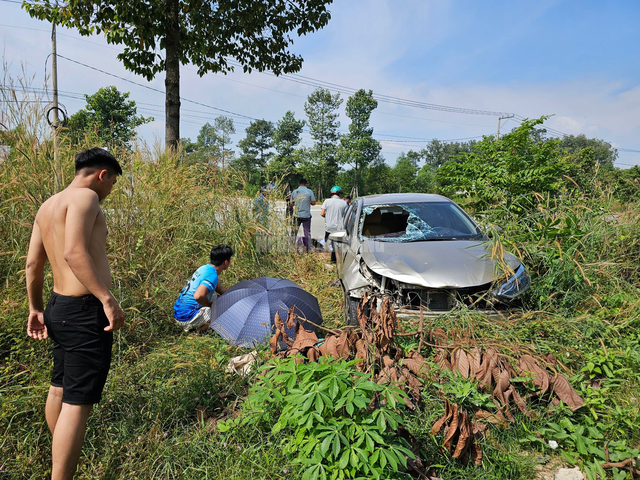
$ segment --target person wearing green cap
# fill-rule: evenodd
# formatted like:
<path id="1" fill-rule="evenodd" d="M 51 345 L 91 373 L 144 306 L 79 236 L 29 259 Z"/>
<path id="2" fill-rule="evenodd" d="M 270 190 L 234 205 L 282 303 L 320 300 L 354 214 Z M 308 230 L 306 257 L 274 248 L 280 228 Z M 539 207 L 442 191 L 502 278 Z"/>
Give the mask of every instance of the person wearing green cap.
<path id="1" fill-rule="evenodd" d="M 344 216 L 348 208 L 348 204 L 341 199 L 342 193 L 342 189 L 338 185 L 331 188 L 332 196 L 323 203 L 321 211 L 321 216 L 325 218 L 325 242 L 328 241 L 329 234 L 341 229 Z M 331 262 L 336 263 L 335 243 L 332 241 L 331 256 Z"/>

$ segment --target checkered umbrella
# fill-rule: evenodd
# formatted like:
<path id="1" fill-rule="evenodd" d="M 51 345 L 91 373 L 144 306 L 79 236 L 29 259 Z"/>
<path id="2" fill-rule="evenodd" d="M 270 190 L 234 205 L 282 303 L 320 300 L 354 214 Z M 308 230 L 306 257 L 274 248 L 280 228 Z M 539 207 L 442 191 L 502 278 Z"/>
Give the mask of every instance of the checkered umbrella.
<path id="1" fill-rule="evenodd" d="M 289 308 L 294 305 L 294 311 L 300 318 L 310 320 L 302 324 L 306 330 L 316 330 L 316 325 L 322 324 L 322 317 L 316 297 L 301 288 L 289 280 L 265 277 L 255 279 L 239 282 L 214 301 L 212 307 L 211 328 L 231 344 L 243 347 L 252 347 L 257 344 L 266 342 L 274 332 L 274 318 L 277 311 L 285 323 Z M 287 334 L 291 339 L 295 338 L 295 328 L 287 329 Z"/>

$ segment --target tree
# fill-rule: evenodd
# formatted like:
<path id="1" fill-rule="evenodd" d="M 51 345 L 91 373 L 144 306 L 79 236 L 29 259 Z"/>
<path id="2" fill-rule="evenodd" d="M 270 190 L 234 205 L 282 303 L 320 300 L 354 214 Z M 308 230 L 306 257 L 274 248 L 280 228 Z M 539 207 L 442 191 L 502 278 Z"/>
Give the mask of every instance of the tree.
<path id="1" fill-rule="evenodd" d="M 410 151 L 406 154 L 403 152 L 399 155 L 395 165 L 392 170 L 394 190 L 398 192 L 414 192 L 416 189 L 416 178 L 418 170 L 418 162 L 420 155 L 416 152 Z"/>
<path id="2" fill-rule="evenodd" d="M 318 199 L 323 198 L 322 191 L 322 185 L 323 171 L 328 184 L 336 177 L 338 169 L 336 158 L 336 143 L 339 138 L 338 130 L 340 126 L 338 110 L 343 101 L 339 93 L 332 95 L 330 91 L 322 88 L 318 88 L 308 96 L 304 109 L 308 119 L 311 136 L 315 143 L 309 154 L 312 160 L 317 164 L 318 180 Z"/>
<path id="3" fill-rule="evenodd" d="M 436 139 L 432 139 L 420 153 L 426 164 L 430 165 L 434 167 L 438 167 L 449 161 L 455 160 L 461 154 L 466 153 L 470 153 L 477 142 L 473 140 L 468 142 L 442 142 Z"/>
<path id="4" fill-rule="evenodd" d="M 37 0 L 22 4 L 32 17 L 59 23 L 67 27 L 78 29 L 79 33 L 86 36 L 104 32 L 108 43 L 125 45 L 124 51 L 117 56 L 126 68 L 151 80 L 160 72 L 165 71 L 166 101 L 166 127 L 165 142 L 168 148 L 176 148 L 179 138 L 180 102 L 180 64 L 192 63 L 198 67 L 200 77 L 209 72 L 227 72 L 233 70 L 232 59 L 237 60 L 245 72 L 271 70 L 276 74 L 297 72 L 301 69 L 303 58 L 289 51 L 292 33 L 302 36 L 324 27 L 331 18 L 326 6 L 333 0 L 307 0 L 285 1 L 261 0 L 217 0 L 213 1 L 171 0 L 142 2 L 119 0 L 70 0 L 61 5 L 55 0 Z"/>
<path id="5" fill-rule="evenodd" d="M 222 157 L 222 168 L 224 169 L 227 157 L 230 152 L 228 147 L 231 145 L 231 135 L 236 133 L 233 119 L 225 116 L 219 116 L 215 119 L 213 128 L 215 133 L 216 142 Z"/>
<path id="6" fill-rule="evenodd" d="M 253 121 L 246 129 L 246 137 L 238 142 L 238 146 L 242 152 L 241 157 L 234 161 L 234 166 L 245 172 L 250 179 L 260 182 L 262 175 L 260 174 L 260 179 L 255 179 L 254 173 L 259 169 L 260 173 L 266 166 L 266 164 L 273 153 L 268 151 L 272 146 L 272 139 L 274 127 L 273 122 L 262 119 Z"/>
<path id="7" fill-rule="evenodd" d="M 608 168 L 612 168 L 615 161 L 618 155 L 617 149 L 613 148 L 611 144 L 603 140 L 592 138 L 587 138 L 584 134 L 576 135 L 567 135 L 560 139 L 559 148 L 579 161 L 575 163 L 579 163 L 584 154 L 581 155 L 581 151 L 588 148 L 592 150 L 595 162 L 599 165 Z"/>
<path id="8" fill-rule="evenodd" d="M 130 94 L 129 92 L 121 93 L 114 85 L 109 87 L 101 88 L 93 95 L 85 95 L 86 107 L 80 110 L 70 117 L 67 126 L 67 133 L 75 143 L 81 141 L 88 130 L 94 130 L 100 140 L 108 146 L 120 146 L 128 148 L 136 134 L 135 129 L 141 125 L 153 121 L 151 117 L 146 118 L 138 115 L 135 101 L 127 100 Z"/>
<path id="9" fill-rule="evenodd" d="M 211 124 L 207 122 L 201 128 L 196 142 L 197 146 L 196 154 L 202 162 L 203 159 L 207 163 L 212 163 L 212 161 L 217 159 L 220 155 L 220 151 L 217 142 L 217 137 L 215 129 Z"/>
<path id="10" fill-rule="evenodd" d="M 348 163 L 354 165 L 354 196 L 358 195 L 357 187 L 358 185 L 358 167 L 362 168 L 367 166 L 377 158 L 381 148 L 379 142 L 372 137 L 373 132 L 373 128 L 369 126 L 370 115 L 377 106 L 377 102 L 373 97 L 373 91 L 366 92 L 364 89 L 360 89 L 352 96 L 348 100 L 346 106 L 346 114 L 351 120 L 349 127 L 349 132 L 341 137 L 342 159 L 342 163 Z"/>
<path id="11" fill-rule="evenodd" d="M 297 160 L 295 153 L 296 146 L 300 144 L 302 131 L 305 124 L 305 120 L 296 120 L 293 111 L 287 111 L 283 118 L 279 120 L 273 134 L 273 145 L 276 151 L 276 155 L 272 159 L 267 168 L 267 173 L 269 178 L 278 177 L 283 179 L 289 186 L 291 178 L 295 175 L 297 168 L 296 164 Z"/>
<path id="12" fill-rule="evenodd" d="M 416 191 L 422 193 L 434 193 L 436 190 L 436 179 L 437 169 L 429 164 L 425 164 L 418 172 L 416 178 Z"/>
<path id="13" fill-rule="evenodd" d="M 531 135 L 547 117 L 534 120 L 525 119 L 516 130 L 496 140 L 492 137 L 486 137 L 474 147 L 473 152 L 460 155 L 459 162 L 447 162 L 438 169 L 437 179 L 440 184 L 440 190 L 447 196 L 467 195 L 471 197 L 471 205 L 478 209 L 501 204 L 508 206 L 516 213 L 527 213 L 526 209 L 536 205 L 540 194 L 557 195 L 562 186 L 569 183 L 565 176 L 570 170 L 571 165 L 563 159 L 558 140 L 536 141 Z"/>

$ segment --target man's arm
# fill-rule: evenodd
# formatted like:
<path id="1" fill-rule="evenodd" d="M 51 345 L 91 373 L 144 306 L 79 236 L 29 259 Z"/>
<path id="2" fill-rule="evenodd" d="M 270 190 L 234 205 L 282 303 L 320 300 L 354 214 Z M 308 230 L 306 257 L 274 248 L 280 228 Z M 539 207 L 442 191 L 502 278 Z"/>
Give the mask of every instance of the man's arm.
<path id="1" fill-rule="evenodd" d="M 220 295 L 224 294 L 224 293 L 229 289 L 224 287 L 218 282 L 217 287 L 216 285 L 215 291 Z"/>
<path id="2" fill-rule="evenodd" d="M 211 307 L 211 302 L 208 297 L 209 291 L 208 287 L 204 284 L 200 284 L 194 293 L 194 298 L 201 306 L 206 307 Z"/>
<path id="3" fill-rule="evenodd" d="M 44 268 L 47 257 L 38 223 L 35 221 L 33 227 L 27 258 L 26 267 L 26 279 L 29 304 L 29 312 L 27 328 L 27 334 L 34 339 L 41 340 L 48 337 L 47 329 L 44 323 L 43 310 L 44 312 L 42 293 L 43 293 L 44 273 Z"/>
<path id="4" fill-rule="evenodd" d="M 124 313 L 109 290 L 104 284 L 99 276 L 92 257 L 89 252 L 91 238 L 97 217 L 100 213 L 98 197 L 96 193 L 88 189 L 79 191 L 78 196 L 83 196 L 70 204 L 67 210 L 65 232 L 64 258 L 76 278 L 96 297 L 101 301 L 110 324 L 104 331 L 116 331 L 124 324 Z"/>

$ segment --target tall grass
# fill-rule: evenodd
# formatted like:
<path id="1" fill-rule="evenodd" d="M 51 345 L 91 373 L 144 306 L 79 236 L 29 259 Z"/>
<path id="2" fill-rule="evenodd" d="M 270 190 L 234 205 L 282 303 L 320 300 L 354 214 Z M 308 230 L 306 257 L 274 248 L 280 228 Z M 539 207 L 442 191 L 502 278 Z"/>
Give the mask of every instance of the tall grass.
<path id="1" fill-rule="evenodd" d="M 223 366 L 239 351 L 212 335 L 188 336 L 174 325 L 171 305 L 192 271 L 207 261 L 211 245 L 228 242 L 235 250 L 231 268 L 221 276 L 224 285 L 265 275 L 290 279 L 318 297 L 326 323 L 332 326 L 342 321 L 340 290 L 332 285 L 335 275 L 318 256 L 299 255 L 280 247 L 290 228 L 272 200 L 265 219 L 256 213 L 253 198 L 241 196 L 242 177 L 230 169 L 223 171 L 212 165 L 185 165 L 180 157 L 138 144 L 131 150 L 113 149 L 125 172 L 103 206 L 109 230 L 107 251 L 112 269 L 113 292 L 126 311 L 126 325 L 115 335 L 114 358 L 104 397 L 91 416 L 77 479 L 298 478 L 280 443 L 288 439 L 271 434 L 269 429 L 244 431 L 222 438 L 215 428 L 215 418 L 233 415 L 253 379 L 227 375 Z M 536 205 L 523 205 L 531 214 L 514 216 L 500 206 L 484 213 L 488 222 L 501 226 L 500 247 L 518 254 L 532 274 L 532 287 L 520 314 L 499 322 L 465 309 L 436 319 L 428 326 L 482 340 L 504 352 L 515 349 L 555 354 L 588 403 L 584 415 L 597 417 L 608 437 L 640 442 L 640 409 L 633 393 L 640 389 L 638 266 L 640 262 L 640 227 L 637 205 L 620 204 L 595 186 L 588 195 L 577 192 L 538 198 Z M 12 146 L 8 160 L 0 164 L 0 479 L 45 478 L 50 467 L 50 438 L 43 415 L 50 370 L 49 343 L 28 340 L 24 331 L 28 310 L 24 280 L 24 266 L 33 219 L 41 203 L 73 178 L 73 156 L 80 150 L 97 145 L 91 131 L 81 144 L 72 144 L 62 135 L 59 169 L 54 165 L 52 140 L 39 103 L 14 101 L 32 95 L 29 81 L 6 79 L 1 103 L 5 121 L 0 131 L 1 143 Z M 442 392 L 437 384 L 425 389 L 423 406 L 409 420 L 410 430 L 420 443 L 422 458 L 442 466 L 442 478 L 531 478 L 535 456 L 517 441 L 527 429 L 536 429 L 537 423 L 523 418 L 518 426 L 492 434 L 483 447 L 487 457 L 483 469 L 464 467 L 442 454 L 429 432 L 430 424 L 441 412 Z M 613 376 L 590 378 L 589 365 L 603 363 L 602 357 L 616 366 Z M 405 349 L 417 348 L 417 341 L 407 338 L 402 341 Z M 46 275 L 45 295 L 51 291 L 51 275 Z M 430 358 L 434 352 L 427 345 L 421 353 Z"/>

